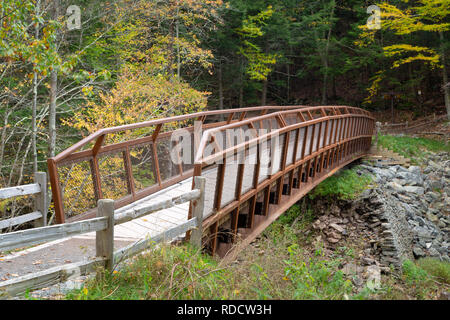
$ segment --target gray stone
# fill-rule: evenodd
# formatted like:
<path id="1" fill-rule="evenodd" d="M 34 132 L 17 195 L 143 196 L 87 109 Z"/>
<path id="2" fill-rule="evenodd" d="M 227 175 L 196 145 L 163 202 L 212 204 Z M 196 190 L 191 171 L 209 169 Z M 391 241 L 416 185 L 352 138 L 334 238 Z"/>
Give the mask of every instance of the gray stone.
<path id="1" fill-rule="evenodd" d="M 366 265 L 371 265 L 375 264 L 375 260 L 371 258 L 367 257 L 363 257 L 362 260 L 362 262 Z"/>
<path id="2" fill-rule="evenodd" d="M 328 225 L 332 228 L 336 230 L 341 233 L 342 233 L 346 230 L 345 229 L 337 224 L 333 223 L 332 224 Z"/>
<path id="3" fill-rule="evenodd" d="M 426 216 L 430 221 L 434 222 L 438 222 L 439 220 L 439 218 L 437 216 L 430 212 L 427 212 Z"/>
<path id="4" fill-rule="evenodd" d="M 414 256 L 416 259 L 421 257 L 425 257 L 425 253 L 420 247 L 416 246 L 413 248 L 413 252 Z"/>
<path id="5" fill-rule="evenodd" d="M 433 257 L 439 257 L 440 255 L 438 251 L 434 248 L 433 247 L 429 249 L 429 255 Z"/>
<path id="6" fill-rule="evenodd" d="M 353 278 L 352 276 L 352 281 L 355 286 L 360 287 L 364 284 L 364 282 L 362 278 L 358 276 L 354 276 Z"/>
<path id="7" fill-rule="evenodd" d="M 408 169 L 408 171 L 414 174 L 415 175 L 420 175 L 421 173 L 421 168 L 418 166 L 410 166 Z"/>
<path id="8" fill-rule="evenodd" d="M 437 200 L 441 198 L 440 194 L 435 192 L 430 192 L 432 191 L 425 193 L 425 199 L 429 202 L 437 201 Z"/>
<path id="9" fill-rule="evenodd" d="M 428 184 L 430 188 L 430 189 L 434 190 L 438 190 L 442 189 L 444 185 L 443 184 L 441 180 L 430 180 L 429 179 Z"/>
<path id="10" fill-rule="evenodd" d="M 406 192 L 412 193 L 420 195 L 423 195 L 425 191 L 426 190 L 422 187 L 412 186 L 407 186 L 403 187 Z"/>
<path id="11" fill-rule="evenodd" d="M 395 192 L 404 193 L 406 192 L 403 186 L 397 183 L 393 182 L 390 182 L 386 185 L 389 187 L 395 191 Z"/>
<path id="12" fill-rule="evenodd" d="M 351 263 L 347 263 L 341 270 L 345 275 L 354 275 L 358 273 L 358 268 L 356 264 Z"/>
<path id="13" fill-rule="evenodd" d="M 380 267 L 379 267 L 375 265 L 370 265 L 372 266 L 367 267 L 367 282 L 366 284 L 369 289 L 380 289 L 381 287 L 381 272 Z"/>

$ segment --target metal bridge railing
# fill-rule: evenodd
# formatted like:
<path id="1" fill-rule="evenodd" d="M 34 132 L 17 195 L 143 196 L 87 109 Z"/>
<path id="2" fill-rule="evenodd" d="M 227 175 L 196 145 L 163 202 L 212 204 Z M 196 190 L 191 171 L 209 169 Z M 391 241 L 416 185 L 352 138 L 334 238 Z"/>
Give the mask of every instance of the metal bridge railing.
<path id="1" fill-rule="evenodd" d="M 312 107 L 295 110 L 282 111 L 207 130 L 202 136 L 195 163 L 194 176 L 203 176 L 206 180 L 204 219 L 205 238 L 209 239 L 205 244 L 213 254 L 217 251 L 218 239 L 228 244 L 235 241 L 238 228 L 253 230 L 257 216 L 267 217 L 270 213 L 270 204 L 279 205 L 282 196 L 290 196 L 297 190 L 300 197 L 342 166 L 366 154 L 370 147 L 376 121 L 368 112 L 358 108 L 346 107 Z M 259 129 L 269 129 L 264 132 Z"/>
<path id="2" fill-rule="evenodd" d="M 170 151 L 173 146 L 170 136 L 179 128 L 184 128 L 193 134 L 195 121 L 201 122 L 201 128 L 204 130 L 242 121 L 249 118 L 283 110 L 303 108 L 303 106 L 271 106 L 250 108 L 209 111 L 177 116 L 99 130 L 47 161 L 56 219 L 57 223 L 81 220 L 94 217 L 98 200 L 106 198 L 115 200 L 115 209 L 124 206 L 170 186 L 192 176 L 194 159 L 189 163 L 174 164 L 170 157 Z M 192 154 L 196 153 L 193 144 Z"/>

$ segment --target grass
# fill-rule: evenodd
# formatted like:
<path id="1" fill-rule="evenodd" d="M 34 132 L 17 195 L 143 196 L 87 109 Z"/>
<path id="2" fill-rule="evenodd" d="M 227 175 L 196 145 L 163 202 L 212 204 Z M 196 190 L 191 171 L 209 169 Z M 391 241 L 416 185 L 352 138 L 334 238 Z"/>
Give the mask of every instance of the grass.
<path id="1" fill-rule="evenodd" d="M 340 199 L 345 199 L 349 200 L 354 199 L 370 186 L 373 181 L 373 177 L 368 174 L 358 174 L 359 167 L 357 166 L 347 170 L 342 170 L 320 183 L 308 196 L 312 199 L 318 196 L 326 197 L 331 196 L 336 196 Z"/>
<path id="2" fill-rule="evenodd" d="M 100 272 L 100 276 L 87 281 L 81 289 L 73 290 L 64 298 L 77 300 L 166 299 L 341 299 L 347 298 L 362 299 L 364 295 L 353 294 L 353 286 L 350 280 L 345 278 L 339 268 L 345 257 L 326 258 L 320 245 L 312 249 L 303 245 L 310 242 L 310 236 L 306 230 L 314 219 L 312 210 L 302 210 L 299 205 L 295 205 L 264 231 L 256 245 L 251 245 L 241 252 L 239 262 L 224 266 L 217 260 L 200 252 L 188 245 L 174 246 L 163 246 L 139 256 L 120 270 L 113 273 Z"/>
<path id="3" fill-rule="evenodd" d="M 426 138 L 422 138 L 405 136 L 394 136 L 386 135 L 384 136 L 380 136 L 378 142 L 379 140 L 380 145 L 397 153 L 405 157 L 410 158 L 413 162 L 418 163 L 422 161 L 429 152 L 450 152 L 450 146 L 444 142 Z"/>
<path id="4" fill-rule="evenodd" d="M 231 289 L 233 278 L 229 270 L 220 268 L 217 261 L 209 256 L 201 254 L 198 250 L 187 245 L 182 246 L 162 246 L 158 248 L 153 248 L 151 252 L 138 256 L 134 261 L 118 271 L 111 273 L 100 271 L 100 276 L 94 279 L 88 280 L 83 288 L 79 290 L 75 290 L 67 295 L 67 299 L 84 300 L 113 300 L 170 299 L 230 299 L 235 298 Z"/>
<path id="5" fill-rule="evenodd" d="M 422 258 L 417 261 L 417 265 L 438 281 L 446 284 L 450 286 L 450 263 L 441 261 L 433 258 Z"/>
<path id="6" fill-rule="evenodd" d="M 423 300 L 437 299 L 441 291 L 448 291 L 450 287 L 450 263 L 441 261 L 434 258 L 423 258 L 414 262 L 409 260 L 404 261 L 402 267 L 402 274 L 396 277 L 392 277 L 385 279 L 384 292 L 380 297 L 381 299 L 394 300 L 416 299 Z"/>

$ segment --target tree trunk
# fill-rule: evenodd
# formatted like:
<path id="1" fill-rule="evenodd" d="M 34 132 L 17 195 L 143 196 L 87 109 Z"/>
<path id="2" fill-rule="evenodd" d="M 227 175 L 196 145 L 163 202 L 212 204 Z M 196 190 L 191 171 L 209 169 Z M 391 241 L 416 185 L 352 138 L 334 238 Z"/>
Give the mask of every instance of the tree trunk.
<path id="1" fill-rule="evenodd" d="M 56 141 L 56 111 L 57 89 L 58 91 L 57 82 L 58 82 L 57 67 L 55 66 L 51 72 L 50 79 L 51 77 L 50 84 L 50 95 L 49 118 L 49 157 L 55 157 Z M 54 0 L 54 19 L 57 20 L 59 16 L 60 6 L 60 0 Z"/>
<path id="2" fill-rule="evenodd" d="M 290 76 L 291 78 L 290 71 L 290 67 L 289 63 L 286 64 L 287 78 L 287 86 L 286 90 L 287 90 L 286 96 L 287 100 L 287 104 L 289 104 L 290 98 Z"/>
<path id="3" fill-rule="evenodd" d="M 268 81 L 267 79 L 263 81 L 263 85 L 261 99 L 261 106 L 265 106 L 267 102 L 267 93 Z"/>
<path id="4" fill-rule="evenodd" d="M 243 60 L 244 59 L 240 58 L 240 77 L 239 96 L 239 107 L 242 108 L 244 107 L 244 88 L 243 90 L 244 84 L 244 78 L 243 74 L 244 74 Z"/>
<path id="5" fill-rule="evenodd" d="M 177 6 L 176 26 L 176 30 L 177 48 L 177 77 L 180 78 L 181 60 L 180 52 L 179 39 L 179 23 L 178 19 L 179 9 Z"/>
<path id="6" fill-rule="evenodd" d="M 37 107 L 37 95 L 38 79 L 38 75 L 36 70 L 34 70 L 33 75 L 33 94 L 32 117 L 32 147 L 33 167 L 33 171 L 37 173 L 37 149 L 36 145 L 37 127 L 36 123 Z M 36 23 L 35 30 L 35 40 L 38 40 L 39 36 L 39 23 Z M 40 8 L 40 0 L 36 1 L 35 15 L 38 16 Z"/>
<path id="7" fill-rule="evenodd" d="M 220 61 L 219 63 L 217 75 L 218 77 L 218 82 L 219 98 L 218 110 L 223 110 L 224 108 L 224 103 L 223 86 L 222 67 L 222 65 Z M 221 114 L 221 117 L 224 121 L 224 116 L 225 115 Z"/>
<path id="8" fill-rule="evenodd" d="M 225 109 L 224 108 L 224 104 L 223 85 L 223 81 L 222 70 L 222 66 L 221 62 L 219 62 L 218 73 L 218 78 L 219 96 L 219 104 L 218 108 L 221 110 Z"/>
<path id="9" fill-rule="evenodd" d="M 263 85 L 261 99 L 261 106 L 265 106 L 267 103 L 267 96 L 268 80 L 268 76 L 269 76 L 268 74 L 266 78 L 263 82 Z M 265 54 L 268 54 L 269 52 L 269 43 L 267 39 L 266 38 L 265 45 Z"/>
<path id="10" fill-rule="evenodd" d="M 335 6 L 333 6 L 330 16 L 330 20 L 329 21 L 330 27 L 328 31 L 327 40 L 325 48 L 325 51 L 323 59 L 323 63 L 325 71 L 324 73 L 323 80 L 322 100 L 320 104 L 325 105 L 327 104 L 327 97 L 328 77 L 328 70 L 329 66 L 328 61 L 329 49 L 330 43 L 333 24 L 332 22 L 334 15 Z"/>
<path id="11" fill-rule="evenodd" d="M 444 94 L 445 104 L 447 112 L 447 117 L 449 121 L 450 119 L 450 84 L 448 80 L 447 70 L 446 65 L 446 61 L 444 43 L 444 36 L 442 31 L 438 33 L 440 34 L 441 47 L 441 51 L 443 70 L 443 84 Z"/>

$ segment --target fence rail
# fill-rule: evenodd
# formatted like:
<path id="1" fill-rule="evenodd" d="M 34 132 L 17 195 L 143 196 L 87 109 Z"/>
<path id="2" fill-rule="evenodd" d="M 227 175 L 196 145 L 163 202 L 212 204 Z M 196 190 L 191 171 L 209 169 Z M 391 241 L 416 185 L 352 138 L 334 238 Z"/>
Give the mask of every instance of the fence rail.
<path id="1" fill-rule="evenodd" d="M 436 116 L 434 113 L 433 115 L 419 121 L 415 121 L 411 122 L 407 121 L 400 123 L 393 124 L 387 123 L 381 124 L 380 132 L 383 134 L 409 133 L 411 133 L 421 129 L 429 127 L 429 126 L 447 118 L 447 115 Z"/>
<path id="2" fill-rule="evenodd" d="M 35 195 L 34 208 L 34 212 L 3 220 L 0 220 L 0 230 L 8 228 L 28 222 L 34 221 L 34 227 L 41 227 L 47 225 L 47 220 L 46 220 L 48 208 L 47 191 L 47 175 L 43 172 L 36 172 L 34 178 L 36 179 L 34 184 L 23 185 L 0 189 L 0 199 L 6 199 L 20 196 Z"/>
<path id="3" fill-rule="evenodd" d="M 196 246 L 201 246 L 200 242 L 202 231 L 203 203 L 205 188 L 204 178 L 196 177 L 195 182 L 196 189 L 183 195 L 175 197 L 169 200 L 159 202 L 141 207 L 138 212 L 132 211 L 121 214 L 114 214 L 114 201 L 110 199 L 100 199 L 98 205 L 97 218 L 65 224 L 50 226 L 15 232 L 0 235 L 0 251 L 58 239 L 61 239 L 96 231 L 96 257 L 90 260 L 55 267 L 35 273 L 0 282 L 0 297 L 2 291 L 10 295 L 22 294 L 29 290 L 37 289 L 64 281 L 76 276 L 84 275 L 94 270 L 99 266 L 104 267 L 109 271 L 113 269 L 115 264 L 144 250 L 149 248 L 156 243 L 171 240 L 191 230 L 195 236 L 191 238 L 191 243 Z M 114 226 L 131 220 L 143 216 L 190 201 L 194 216 L 184 223 L 148 239 L 143 239 L 118 250 L 114 252 Z"/>

